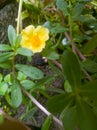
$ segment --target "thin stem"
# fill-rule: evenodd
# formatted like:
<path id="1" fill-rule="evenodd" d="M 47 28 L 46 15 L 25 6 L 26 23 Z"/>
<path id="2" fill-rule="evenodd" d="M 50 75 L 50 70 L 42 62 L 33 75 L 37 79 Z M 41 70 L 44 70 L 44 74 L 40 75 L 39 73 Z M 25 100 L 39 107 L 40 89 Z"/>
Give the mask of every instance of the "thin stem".
<path id="1" fill-rule="evenodd" d="M 72 40 L 71 39 L 71 38 L 67 32 L 64 33 L 66 37 L 73 47 L 76 52 L 80 58 L 80 59 L 84 61 L 85 59 L 86 61 L 86 58 L 80 51 L 76 46 Z"/>
<path id="2" fill-rule="evenodd" d="M 92 81 L 92 79 L 90 75 L 89 75 L 85 69 L 82 69 L 83 73 L 86 75 L 88 80 Z"/>
<path id="3" fill-rule="evenodd" d="M 23 0 L 20 0 L 19 5 L 18 13 L 17 26 L 17 36 L 19 34 L 20 28 L 21 18 L 21 14 L 22 8 Z"/>
<path id="4" fill-rule="evenodd" d="M 28 96 L 35 105 L 47 115 L 47 116 L 52 115 L 52 114 L 43 107 L 34 97 L 23 88 L 22 87 L 23 92 Z M 53 115 L 53 119 L 59 126 L 63 127 L 62 122 L 54 116 Z"/>
<path id="5" fill-rule="evenodd" d="M 62 70 L 62 66 L 58 61 L 54 60 L 51 61 L 58 67 L 58 68 Z"/>

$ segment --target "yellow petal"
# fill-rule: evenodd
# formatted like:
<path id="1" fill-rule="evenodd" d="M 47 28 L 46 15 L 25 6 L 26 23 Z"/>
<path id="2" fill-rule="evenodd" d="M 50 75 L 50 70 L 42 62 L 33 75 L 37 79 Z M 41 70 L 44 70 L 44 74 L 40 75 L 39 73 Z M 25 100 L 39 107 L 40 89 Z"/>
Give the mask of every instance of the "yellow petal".
<path id="1" fill-rule="evenodd" d="M 49 30 L 47 28 L 40 26 L 39 26 L 34 30 L 34 34 L 32 35 L 37 34 L 41 40 L 45 42 L 45 41 L 49 39 Z"/>
<path id="2" fill-rule="evenodd" d="M 29 26 L 22 30 L 21 34 L 22 34 L 21 46 L 24 47 L 25 47 L 33 51 L 33 53 L 40 52 L 41 52 L 44 47 L 45 47 L 45 43 L 49 38 L 49 30 L 47 28 L 40 26 L 39 25 L 36 29 L 33 25 L 29 25 Z"/>

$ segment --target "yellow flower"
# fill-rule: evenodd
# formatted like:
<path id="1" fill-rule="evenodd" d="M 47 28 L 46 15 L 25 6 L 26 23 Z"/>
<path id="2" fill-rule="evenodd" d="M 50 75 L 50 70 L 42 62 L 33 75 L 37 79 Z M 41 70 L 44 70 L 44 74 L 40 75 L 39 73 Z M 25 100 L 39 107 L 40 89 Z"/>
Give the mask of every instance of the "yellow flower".
<path id="1" fill-rule="evenodd" d="M 26 48 L 30 49 L 33 53 L 40 52 L 44 49 L 42 48 L 45 48 L 46 43 L 45 43 L 49 38 L 49 30 L 46 28 L 41 26 L 37 26 L 37 27 L 36 29 L 33 25 L 29 25 L 29 26 L 22 30 L 21 34 L 22 34 L 21 46 L 25 48 Z"/>

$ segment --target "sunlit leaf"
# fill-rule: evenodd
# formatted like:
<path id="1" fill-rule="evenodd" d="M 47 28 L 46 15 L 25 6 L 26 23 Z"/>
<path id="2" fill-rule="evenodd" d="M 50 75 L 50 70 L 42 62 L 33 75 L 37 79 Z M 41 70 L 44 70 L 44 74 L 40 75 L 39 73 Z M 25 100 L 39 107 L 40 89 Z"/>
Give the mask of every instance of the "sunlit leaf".
<path id="1" fill-rule="evenodd" d="M 9 51 L 13 49 L 8 45 L 4 44 L 1 44 L 0 47 L 0 51 Z"/>
<path id="2" fill-rule="evenodd" d="M 32 56 L 33 55 L 32 51 L 26 48 L 21 48 L 23 47 L 17 49 L 17 53 L 24 56 Z"/>
<path id="3" fill-rule="evenodd" d="M 28 80 L 23 80 L 22 82 L 21 80 L 21 85 L 27 90 L 28 90 L 34 87 L 35 85 L 36 84 L 32 81 Z"/>
<path id="4" fill-rule="evenodd" d="M 22 36 L 19 34 L 16 38 L 15 43 L 15 47 L 19 47 L 20 45 L 20 41 L 21 43 Z"/>
<path id="5" fill-rule="evenodd" d="M 15 45 L 16 36 L 16 32 L 13 26 L 11 25 L 9 25 L 8 30 L 8 36 L 10 44 L 13 46 Z"/>
<path id="6" fill-rule="evenodd" d="M 4 82 L 0 82 L 0 95 L 4 96 L 8 88 L 8 85 Z"/>

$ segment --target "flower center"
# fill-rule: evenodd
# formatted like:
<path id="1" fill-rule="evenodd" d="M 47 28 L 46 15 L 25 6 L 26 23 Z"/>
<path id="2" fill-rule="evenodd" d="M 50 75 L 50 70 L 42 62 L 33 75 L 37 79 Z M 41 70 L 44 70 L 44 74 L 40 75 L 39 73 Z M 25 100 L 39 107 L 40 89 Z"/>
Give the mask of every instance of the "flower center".
<path id="1" fill-rule="evenodd" d="M 30 41 L 32 44 L 32 46 L 37 48 L 38 47 L 41 45 L 41 41 L 37 35 L 33 36 L 30 40 Z"/>

